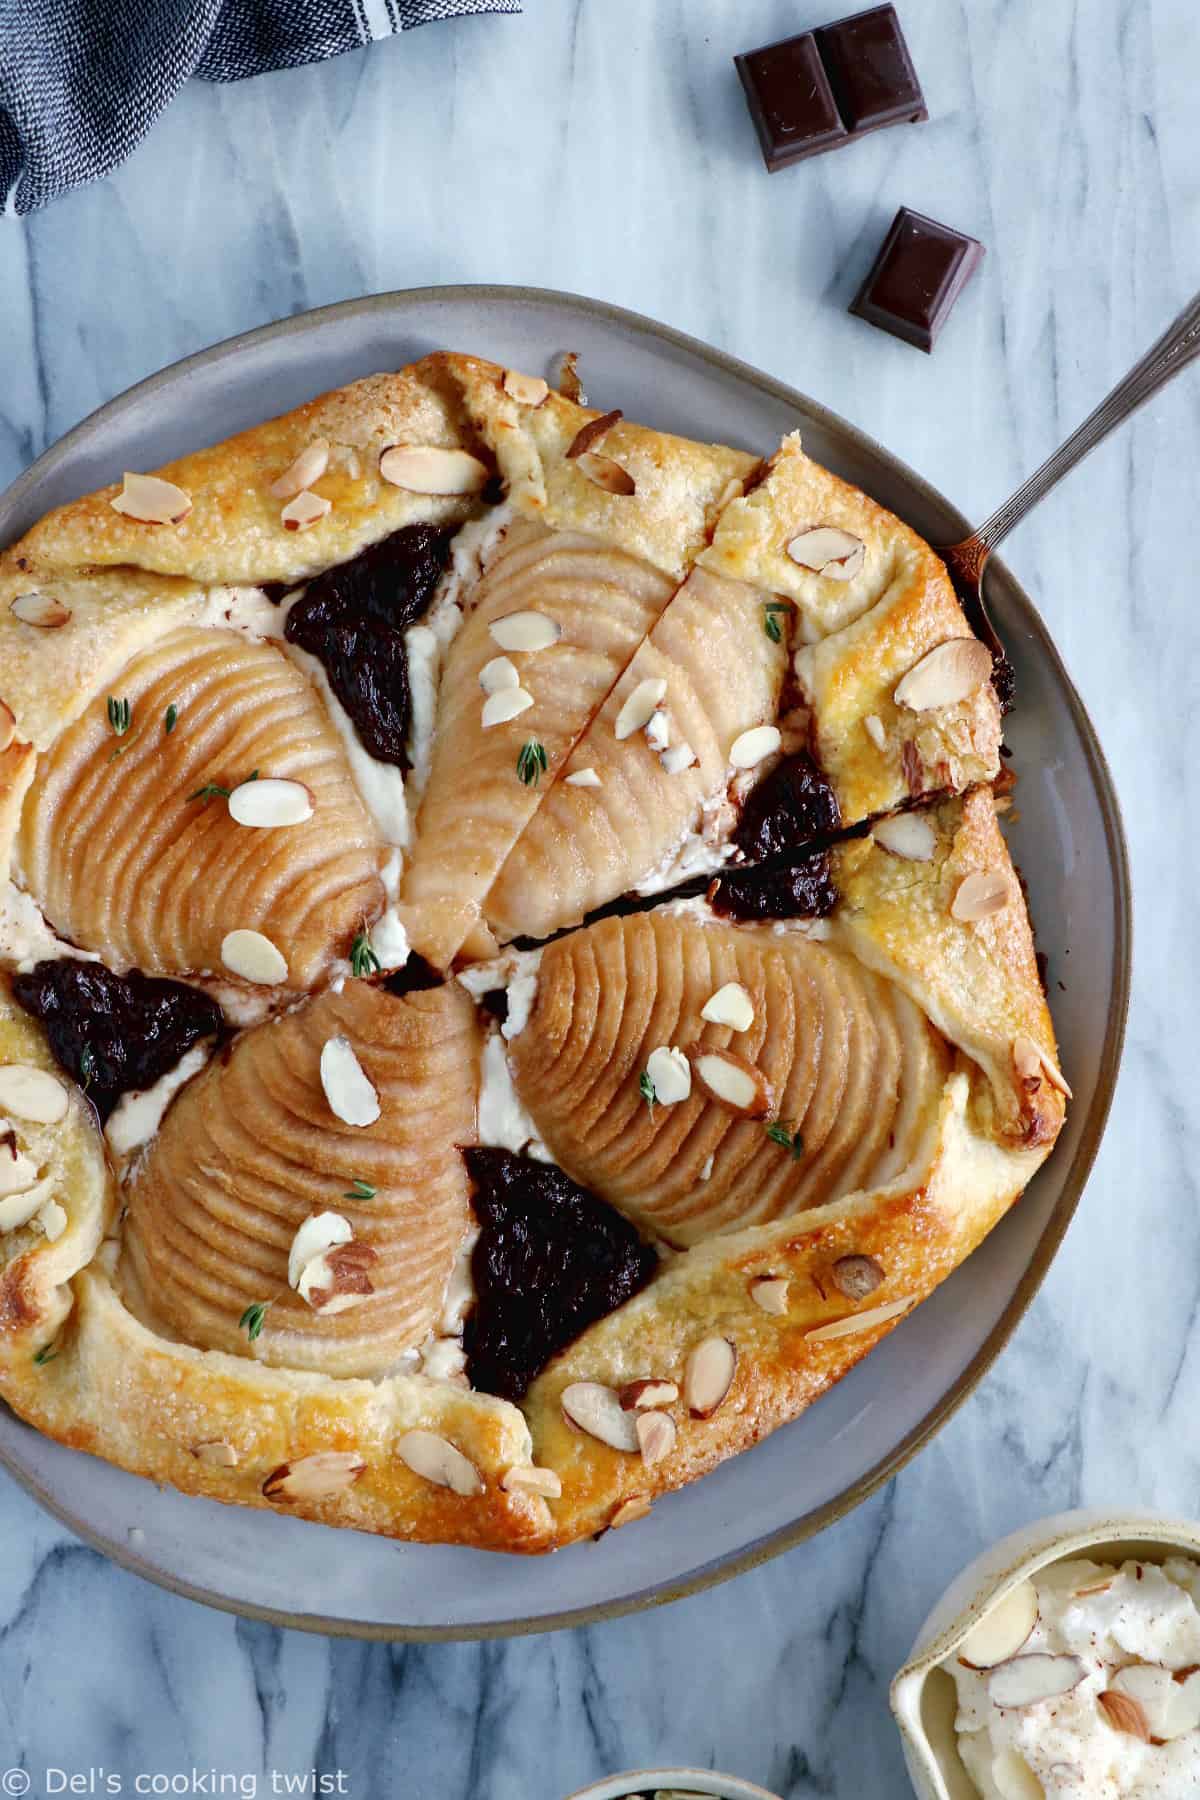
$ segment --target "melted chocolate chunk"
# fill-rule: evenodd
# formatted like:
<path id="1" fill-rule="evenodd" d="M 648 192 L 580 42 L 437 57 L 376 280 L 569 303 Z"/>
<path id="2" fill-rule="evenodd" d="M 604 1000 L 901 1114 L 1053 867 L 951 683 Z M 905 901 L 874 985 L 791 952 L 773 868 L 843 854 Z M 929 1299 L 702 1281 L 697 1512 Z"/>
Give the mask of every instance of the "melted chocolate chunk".
<path id="1" fill-rule="evenodd" d="M 288 614 L 285 639 L 319 658 L 333 690 L 352 721 L 363 747 L 377 760 L 407 769 L 409 761 L 406 747 L 412 709 L 404 631 L 424 616 L 448 559 L 453 529 L 422 524 L 402 528 L 348 561 L 314 578 Z"/>
<path id="2" fill-rule="evenodd" d="M 718 916 L 742 920 L 759 920 L 826 916 L 834 910 L 838 897 L 832 878 L 828 850 L 817 849 L 784 865 L 763 865 L 742 869 L 726 869 L 715 881 L 709 893 L 710 906 Z"/>
<path id="3" fill-rule="evenodd" d="M 427 990 L 441 986 L 446 980 L 445 974 L 439 971 L 417 952 L 411 952 L 404 964 L 386 977 L 382 983 L 385 990 L 396 997 L 402 997 L 410 992 Z"/>
<path id="4" fill-rule="evenodd" d="M 474 1207 L 482 1229 L 471 1260 L 478 1302 L 466 1322 L 464 1338 L 469 1378 L 475 1388 L 517 1401 L 548 1362 L 590 1325 L 609 1314 L 645 1286 L 656 1269 L 657 1256 L 625 1219 L 578 1185 L 557 1167 L 495 1148 L 468 1148 L 462 1152 L 475 1187 Z"/>
<path id="5" fill-rule="evenodd" d="M 103 1124 L 124 1092 L 144 1090 L 169 1071 L 198 1040 L 220 1034 L 223 1022 L 219 1005 L 203 992 L 182 982 L 150 977 L 137 970 L 120 977 L 98 963 L 66 959 L 40 961 L 31 972 L 13 977 L 12 990 L 17 1002 L 44 1025 L 54 1057 L 91 1099 Z"/>
<path id="6" fill-rule="evenodd" d="M 758 862 L 783 856 L 816 838 L 833 835 L 841 826 L 839 807 L 831 785 L 807 752 L 802 751 L 786 757 L 748 793 L 733 841 L 748 861 Z"/>

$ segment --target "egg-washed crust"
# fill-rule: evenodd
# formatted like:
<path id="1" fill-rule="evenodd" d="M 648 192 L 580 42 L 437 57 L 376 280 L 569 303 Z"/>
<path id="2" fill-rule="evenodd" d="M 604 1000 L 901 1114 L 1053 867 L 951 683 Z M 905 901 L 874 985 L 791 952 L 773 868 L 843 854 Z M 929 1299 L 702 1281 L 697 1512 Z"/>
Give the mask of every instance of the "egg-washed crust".
<path id="1" fill-rule="evenodd" d="M 540 1374 L 521 1406 L 415 1374 L 365 1381 L 269 1367 L 254 1357 L 196 1350 L 153 1334 L 124 1307 L 113 1281 L 120 1196 L 92 1110 L 74 1088 L 61 1124 L 19 1128 L 30 1154 L 55 1170 L 67 1228 L 51 1242 L 32 1224 L 0 1238 L 0 1394 L 46 1435 L 186 1492 L 405 1538 L 515 1551 L 546 1551 L 611 1526 L 631 1499 L 639 1504 L 690 1481 L 797 1415 L 859 1361 L 898 1320 L 873 1316 L 893 1301 L 919 1302 L 983 1239 L 1049 1153 L 1064 1111 L 1057 1086 L 1013 1064 L 1014 1036 L 1030 1037 L 1053 1066 L 1056 1052 L 1019 889 L 985 787 L 934 809 L 935 852 L 927 862 L 903 861 L 867 838 L 843 843 L 833 855 L 842 904 L 825 928 L 834 942 L 904 988 L 960 1052 L 920 1156 L 891 1186 L 669 1256 L 647 1290 L 588 1330 Z M 818 747 L 848 819 L 885 809 L 910 797 L 912 762 L 895 746 L 888 688 L 928 647 L 968 631 L 937 558 L 911 531 L 786 442 L 756 487 L 754 457 L 615 422 L 591 446 L 634 476 L 636 494 L 615 496 L 592 484 L 566 452 L 595 414 L 551 392 L 537 408 L 513 401 L 496 364 L 438 355 L 397 374 L 374 376 L 160 471 L 193 498 L 179 526 L 137 524 L 111 509 L 115 486 L 58 510 L 0 558 L 0 687 L 17 717 L 18 741 L 0 756 L 0 853 L 11 836 L 37 757 L 125 662 L 155 636 L 201 617 L 216 621 L 214 587 L 304 580 L 409 522 L 460 522 L 482 510 L 480 500 L 412 495 L 379 479 L 379 453 L 396 442 L 466 449 L 501 478 L 516 509 L 617 544 L 679 580 L 693 561 L 796 602 Z M 694 1418 L 674 1401 L 675 1447 L 657 1464 L 611 1450 L 565 1421 L 560 1398 L 569 1381 L 683 1380 L 689 1352 L 713 1335 L 736 1345 L 734 1383 L 711 1418 Z M 334 507 L 308 531 L 286 532 L 269 486 L 307 445 L 324 436 L 334 453 L 316 488 Z M 784 538 L 815 524 L 834 524 L 867 544 L 862 574 L 841 584 L 801 570 L 782 550 Z M 483 1485 L 465 1496 L 411 1472 L 396 1446 L 410 1430 L 432 1432 L 466 1456 Z M 13 1002 L 0 974 L 0 1062 L 54 1067 L 42 1031 Z M 968 712 L 972 745 L 944 786 L 965 785 L 994 773 L 999 721 L 989 689 Z M 965 924 L 949 912 L 963 873 L 1007 870 L 1012 897 L 1002 912 Z M 830 1270 L 842 1255 L 870 1256 L 883 1272 L 879 1287 L 858 1305 L 839 1292 Z M 21 592 L 53 593 L 72 616 L 51 632 L 17 621 L 9 602 Z M 559 1473 L 563 1497 L 549 1500 L 501 1486 L 507 1471 L 532 1462 Z M 329 1453 L 341 1458 L 320 1495 L 287 1491 Z M 787 1310 L 771 1314 L 754 1300 L 755 1281 L 787 1279 Z M 861 1332 L 813 1341 L 807 1333 L 855 1313 L 867 1315 Z M 861 725 L 867 711 L 884 721 L 890 748 L 878 752 Z"/>

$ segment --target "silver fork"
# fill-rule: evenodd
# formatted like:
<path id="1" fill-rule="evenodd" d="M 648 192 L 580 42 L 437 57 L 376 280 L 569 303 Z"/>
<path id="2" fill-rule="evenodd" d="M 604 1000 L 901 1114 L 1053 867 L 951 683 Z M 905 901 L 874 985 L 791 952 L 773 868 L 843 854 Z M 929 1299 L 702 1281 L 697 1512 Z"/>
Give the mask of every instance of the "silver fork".
<path id="1" fill-rule="evenodd" d="M 1002 644 L 987 613 L 982 594 L 982 578 L 988 558 L 1005 536 L 1095 447 L 1200 354 L 1200 297 L 1197 293 L 1157 341 L 1065 441 L 980 527 L 962 541 L 940 549 L 974 630 L 992 650 L 996 663 L 996 686 L 1005 704 L 1011 699 L 1012 671 Z"/>

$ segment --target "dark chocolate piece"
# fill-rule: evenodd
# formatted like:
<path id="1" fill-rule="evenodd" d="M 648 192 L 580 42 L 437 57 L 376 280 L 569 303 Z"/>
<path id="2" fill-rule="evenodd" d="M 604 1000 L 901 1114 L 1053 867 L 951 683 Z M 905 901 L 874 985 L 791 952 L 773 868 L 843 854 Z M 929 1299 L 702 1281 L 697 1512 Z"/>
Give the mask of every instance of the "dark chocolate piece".
<path id="1" fill-rule="evenodd" d="M 171 1069 L 197 1041 L 223 1031 L 222 1013 L 216 1002 L 200 990 L 181 982 L 148 976 L 135 970 L 122 977 L 95 962 L 65 958 L 38 962 L 31 972 L 15 975 L 11 986 L 15 1000 L 44 1025 L 51 1050 L 61 1067 L 79 1084 L 105 1122 L 123 1093 L 146 1089 Z"/>
<path id="2" fill-rule="evenodd" d="M 930 352 L 960 292 L 984 256 L 983 246 L 975 239 L 902 206 L 896 216 L 868 275 L 848 311 L 926 352 Z"/>
<path id="3" fill-rule="evenodd" d="M 928 116 L 919 82 L 894 8 L 889 4 L 734 57 L 769 173 L 895 123 L 924 121 Z"/>
<path id="4" fill-rule="evenodd" d="M 624 1217 L 572 1181 L 560 1168 L 500 1149 L 471 1147 L 462 1151 L 475 1189 L 473 1204 L 482 1229 L 471 1259 L 477 1299 L 463 1329 L 468 1373 L 474 1388 L 517 1401 L 551 1358 L 590 1326 L 616 1309 L 646 1285 L 657 1267 L 657 1255 Z"/>
<path id="5" fill-rule="evenodd" d="M 829 852 L 822 848 L 797 857 L 784 866 L 768 864 L 743 868 L 734 866 L 723 871 L 709 888 L 709 902 L 715 915 L 742 920 L 757 920 L 828 916 L 834 909 L 839 898 L 832 878 Z"/>
<path id="6" fill-rule="evenodd" d="M 807 752 L 803 751 L 784 757 L 748 794 L 732 840 L 748 863 L 781 858 L 816 839 L 830 836 L 841 828 L 840 810 L 832 786 Z"/>

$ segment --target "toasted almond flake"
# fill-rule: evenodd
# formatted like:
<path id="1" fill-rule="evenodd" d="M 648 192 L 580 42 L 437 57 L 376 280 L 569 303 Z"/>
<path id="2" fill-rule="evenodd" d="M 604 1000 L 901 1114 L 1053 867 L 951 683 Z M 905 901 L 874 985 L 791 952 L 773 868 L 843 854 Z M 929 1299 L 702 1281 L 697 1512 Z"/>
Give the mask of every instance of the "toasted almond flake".
<path id="1" fill-rule="evenodd" d="M 660 759 L 663 770 L 669 775 L 674 775 L 683 771 L 697 762 L 697 755 L 688 742 L 682 742 L 663 751 Z"/>
<path id="2" fill-rule="evenodd" d="M 561 353 L 558 383 L 558 392 L 566 399 L 578 406 L 583 407 L 587 406 L 587 399 L 578 372 L 579 353 L 571 351 Z"/>
<path id="3" fill-rule="evenodd" d="M 701 1018 L 709 1022 L 727 1026 L 734 1031 L 741 1032 L 747 1031 L 754 1022 L 755 1014 L 753 1000 L 745 987 L 737 982 L 729 982 L 720 987 L 709 999 L 701 1010 Z"/>
<path id="4" fill-rule="evenodd" d="M 724 1401 L 732 1385 L 737 1365 L 737 1350 L 733 1342 L 723 1336 L 713 1335 L 703 1340 L 690 1351 L 685 1363 L 682 1387 L 683 1399 L 693 1417 L 706 1418 L 712 1416 Z"/>
<path id="5" fill-rule="evenodd" d="M 904 860 L 927 862 L 933 859 L 937 844 L 936 832 L 924 817 L 915 813 L 899 813 L 892 817 L 881 820 L 873 827 L 871 835 L 874 841 L 888 853 Z"/>
<path id="6" fill-rule="evenodd" d="M 989 1607 L 963 1640 L 959 1652 L 960 1661 L 973 1669 L 989 1670 L 1016 1655 L 1026 1643 L 1038 1620 L 1039 1608 L 1036 1588 L 1033 1582 L 1026 1580 L 1017 1584 L 997 1603 Z"/>
<path id="7" fill-rule="evenodd" d="M 647 1060 L 646 1071 L 653 1085 L 656 1103 L 668 1106 L 687 1100 L 691 1095 L 692 1079 L 691 1066 L 683 1052 L 674 1047 L 660 1046 L 651 1052 Z"/>
<path id="8" fill-rule="evenodd" d="M 288 975 L 288 967 L 285 957 L 267 936 L 254 930 L 245 928 L 232 931 L 224 937 L 221 947 L 222 964 L 232 973 L 256 985 L 276 985 L 285 981 Z"/>
<path id="9" fill-rule="evenodd" d="M 614 727 L 614 735 L 619 742 L 644 729 L 666 694 L 667 682 L 665 678 L 647 678 L 638 683 L 628 695 L 620 709 Z"/>
<path id="10" fill-rule="evenodd" d="M 730 1050 L 693 1050 L 691 1059 L 694 1074 L 710 1097 L 720 1104 L 745 1117 L 764 1118 L 771 1111 L 772 1094 L 765 1077 L 754 1065 Z"/>
<path id="11" fill-rule="evenodd" d="M 379 1120 L 381 1109 L 377 1092 L 364 1071 L 348 1039 L 339 1035 L 327 1040 L 321 1052 L 320 1075 L 322 1086 L 331 1109 L 337 1118 L 353 1126 L 366 1127 Z"/>
<path id="12" fill-rule="evenodd" d="M 526 375 L 514 370 L 506 370 L 503 379 L 503 388 L 505 393 L 520 404 L 535 408 L 540 407 L 549 394 L 549 386 L 545 379 Z"/>
<path id="13" fill-rule="evenodd" d="M 516 1465 L 505 1471 L 500 1481 L 501 1488 L 508 1492 L 524 1492 L 547 1499 L 561 1498 L 562 1482 L 558 1474 L 552 1469 L 531 1464 L 527 1465 Z"/>
<path id="14" fill-rule="evenodd" d="M 499 617 L 491 622 L 488 627 L 490 635 L 502 650 L 520 653 L 533 653 L 553 646 L 561 638 L 561 627 L 556 620 L 534 609 L 523 609 Z"/>
<path id="15" fill-rule="evenodd" d="M 619 1398 L 622 1408 L 627 1411 L 639 1411 L 645 1409 L 659 1409 L 672 1404 L 679 1398 L 679 1387 L 675 1382 L 654 1377 L 636 1379 L 620 1389 Z"/>
<path id="16" fill-rule="evenodd" d="M 326 497 L 304 490 L 282 507 L 281 520 L 286 530 L 297 531 L 307 529 L 329 514 L 332 509 L 332 502 Z"/>
<path id="17" fill-rule="evenodd" d="M 269 491 L 273 497 L 285 501 L 293 498 L 309 488 L 325 474 L 330 461 L 330 445 L 326 439 L 320 438 L 302 449 L 290 465 L 271 485 Z"/>
<path id="18" fill-rule="evenodd" d="M 617 1507 L 610 1521 L 610 1529 L 617 1529 L 646 1517 L 651 1512 L 652 1502 L 648 1495 L 633 1495 Z"/>
<path id="19" fill-rule="evenodd" d="M 993 1759 L 990 1772 L 999 1800 L 1046 1800 L 1045 1787 L 1018 1750 L 1006 1745 Z"/>
<path id="20" fill-rule="evenodd" d="M 379 473 L 386 482 L 411 492 L 436 496 L 476 495 L 488 482 L 489 472 L 485 464 L 465 451 L 435 446 L 397 445 L 386 449 L 380 457 Z"/>
<path id="21" fill-rule="evenodd" d="M 859 1254 L 849 1254 L 838 1259 L 833 1265 L 831 1272 L 833 1283 L 844 1296 L 856 1302 L 860 1302 L 878 1289 L 884 1279 L 884 1270 L 876 1260 L 868 1256 Z"/>
<path id="22" fill-rule="evenodd" d="M 520 679 L 516 666 L 507 656 L 501 655 L 490 660 L 480 669 L 479 684 L 485 695 L 491 695 L 498 692 L 519 687 Z"/>
<path id="23" fill-rule="evenodd" d="M 910 1298 L 903 1298 L 868 1310 L 864 1312 L 822 1325 L 806 1332 L 805 1336 L 808 1341 L 824 1341 L 857 1334 L 869 1330 L 890 1320 L 909 1310 L 915 1302 Z"/>
<path id="24" fill-rule="evenodd" d="M 671 724 L 670 716 L 664 709 L 658 708 L 651 716 L 644 729 L 647 742 L 652 750 L 661 753 L 670 746 Z"/>
<path id="25" fill-rule="evenodd" d="M 576 460 L 591 450 L 594 445 L 623 417 L 619 408 L 587 421 L 577 432 L 565 452 L 565 457 L 569 460 Z"/>
<path id="26" fill-rule="evenodd" d="M 887 741 L 885 728 L 880 718 L 874 714 L 867 714 L 863 722 L 865 731 L 873 744 L 881 751 L 885 750 Z"/>
<path id="27" fill-rule="evenodd" d="M 314 813 L 313 797 L 309 788 L 301 782 L 280 778 L 262 778 L 242 783 L 231 791 L 228 801 L 228 811 L 234 821 L 244 826 L 262 829 L 286 827 L 307 821 Z"/>
<path id="28" fill-rule="evenodd" d="M 677 1428 L 674 1420 L 664 1412 L 651 1410 L 637 1412 L 635 1423 L 643 1462 L 648 1465 L 661 1461 L 674 1450 L 677 1438 Z"/>
<path id="29" fill-rule="evenodd" d="M 1140 1703 L 1129 1694 L 1111 1688 L 1097 1695 L 1097 1702 L 1108 1724 L 1119 1732 L 1135 1737 L 1144 1743 L 1150 1743 L 1151 1733 L 1144 1709 Z"/>
<path id="30" fill-rule="evenodd" d="M 26 1191 L 10 1193 L 0 1200 L 0 1234 L 6 1234 L 29 1224 L 47 1201 L 53 1181 L 50 1176 Z"/>
<path id="31" fill-rule="evenodd" d="M 16 596 L 11 603 L 10 610 L 17 619 L 24 623 L 42 629 L 57 629 L 66 625 L 72 617 L 72 611 L 54 596 L 35 593 L 27 593 Z"/>
<path id="32" fill-rule="evenodd" d="M 56 1200 L 52 1198 L 44 1202 L 38 1213 L 38 1223 L 47 1242 L 55 1242 L 64 1234 L 68 1224 L 68 1216 L 64 1207 Z"/>
<path id="33" fill-rule="evenodd" d="M 764 1277 L 751 1281 L 750 1294 L 752 1299 L 763 1311 L 776 1316 L 782 1316 L 787 1314 L 790 1283 L 789 1278 L 775 1277 Z"/>
<path id="34" fill-rule="evenodd" d="M 303 1300 L 322 1315 L 336 1314 L 362 1303 L 374 1290 L 368 1271 L 378 1260 L 378 1254 L 370 1244 L 351 1240 L 316 1255 L 304 1265 L 297 1283 L 297 1291 Z"/>
<path id="35" fill-rule="evenodd" d="M 232 1468 L 238 1465 L 239 1459 L 238 1454 L 232 1445 L 222 1440 L 207 1440 L 192 1446 L 192 1454 L 197 1460 L 216 1467 Z"/>
<path id="36" fill-rule="evenodd" d="M 612 1388 L 596 1382 L 575 1382 L 563 1389 L 560 1405 L 568 1421 L 599 1441 L 618 1451 L 633 1453 L 640 1449 L 633 1416 L 622 1408 L 618 1394 Z"/>
<path id="37" fill-rule="evenodd" d="M 1037 1043 L 1026 1034 L 1018 1034 L 1013 1043 L 1012 1055 L 1017 1074 L 1022 1083 L 1035 1087 L 1043 1077 L 1068 1100 L 1073 1098 L 1072 1092 L 1058 1068 Z"/>
<path id="38" fill-rule="evenodd" d="M 395 1446 L 397 1455 L 411 1471 L 434 1485 L 448 1489 L 462 1496 L 474 1496 L 483 1492 L 484 1483 L 477 1469 L 458 1448 L 436 1433 L 422 1429 L 410 1430 L 399 1438 Z"/>
<path id="39" fill-rule="evenodd" d="M 308 1216 L 295 1231 L 289 1252 L 287 1284 L 293 1289 L 298 1289 L 302 1273 L 310 1262 L 336 1246 L 349 1243 L 353 1236 L 353 1227 L 344 1216 L 332 1210 Z"/>
<path id="40" fill-rule="evenodd" d="M 122 491 L 109 501 L 112 509 L 139 522 L 158 524 L 177 524 L 192 510 L 192 499 L 186 491 L 161 477 L 125 471 Z"/>
<path id="41" fill-rule="evenodd" d="M 581 788 L 598 788 L 602 785 L 600 777 L 594 767 L 588 766 L 573 772 L 565 777 L 565 784 Z"/>
<path id="42" fill-rule="evenodd" d="M 576 460 L 575 466 L 594 486 L 614 495 L 627 497 L 636 494 L 636 481 L 625 467 L 613 459 L 595 452 L 587 452 Z"/>
<path id="43" fill-rule="evenodd" d="M 0 1067 L 0 1111 L 34 1124 L 51 1125 L 59 1123 L 67 1114 L 70 1093 L 64 1083 L 49 1072 L 29 1065 L 10 1064 Z"/>
<path id="44" fill-rule="evenodd" d="M 786 548 L 789 558 L 800 566 L 829 579 L 848 582 L 860 572 L 865 559 L 865 542 L 851 534 L 833 526 L 814 526 L 801 531 L 789 541 Z"/>
<path id="45" fill-rule="evenodd" d="M 0 700 L 0 753 L 6 751 L 12 743 L 16 734 L 16 723 L 15 716 L 10 709 L 4 702 Z"/>
<path id="46" fill-rule="evenodd" d="M 773 754 L 781 747 L 781 733 L 777 726 L 762 725 L 743 732 L 735 739 L 730 748 L 729 761 L 735 769 L 748 769 L 754 767 L 768 756 Z"/>
<path id="47" fill-rule="evenodd" d="M 1085 1676 L 1084 1664 L 1075 1655 L 1032 1652 L 1011 1658 L 990 1671 L 987 1687 L 989 1697 L 997 1706 L 1007 1709 L 1020 1708 L 1054 1698 L 1075 1688 Z"/>
<path id="48" fill-rule="evenodd" d="M 0 1141 L 0 1197 L 6 1198 L 17 1194 L 26 1195 L 39 1183 L 38 1164 L 18 1149 L 14 1133 Z M 36 1198 L 30 1201 L 30 1211 L 19 1220 L 23 1224 L 40 1202 Z"/>
<path id="49" fill-rule="evenodd" d="M 486 730 L 510 721 L 524 712 L 533 705 L 533 696 L 520 686 L 503 688 L 492 693 L 484 701 L 481 716 L 482 728 Z"/>
<path id="50" fill-rule="evenodd" d="M 261 1490 L 266 1498 L 283 1503 L 301 1500 L 319 1500 L 334 1497 L 348 1490 L 366 1470 L 366 1462 L 357 1452 L 328 1450 L 316 1452 L 306 1457 L 281 1464 L 265 1478 Z"/>
<path id="51" fill-rule="evenodd" d="M 895 703 L 912 711 L 926 711 L 955 705 L 966 699 L 987 682 L 992 674 L 992 655 L 986 646 L 973 636 L 947 639 L 925 654 L 901 679 L 894 692 Z"/>
<path id="52" fill-rule="evenodd" d="M 1003 910 L 1011 897 L 1008 880 L 1001 871 L 976 870 L 966 875 L 958 885 L 951 906 L 952 917 L 961 922 L 973 923 Z"/>

